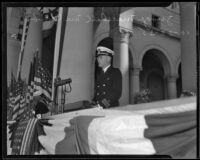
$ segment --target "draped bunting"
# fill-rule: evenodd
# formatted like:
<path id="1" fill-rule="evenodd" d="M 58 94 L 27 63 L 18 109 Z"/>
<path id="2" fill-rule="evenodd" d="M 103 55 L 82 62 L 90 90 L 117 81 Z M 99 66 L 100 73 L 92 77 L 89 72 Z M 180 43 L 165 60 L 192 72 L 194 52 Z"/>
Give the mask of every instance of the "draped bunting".
<path id="1" fill-rule="evenodd" d="M 108 155 L 142 155 L 146 156 L 157 155 L 165 155 L 174 158 L 196 158 L 196 106 L 195 97 L 191 98 L 185 98 L 178 100 L 179 105 L 173 105 L 171 100 L 166 101 L 171 105 L 169 106 L 158 106 L 159 103 L 149 103 L 150 105 L 155 104 L 155 106 L 148 108 L 143 105 L 131 105 L 118 107 L 109 109 L 93 108 L 70 112 L 59 115 L 51 116 L 49 120 L 45 119 L 38 120 L 35 126 L 34 134 L 38 136 L 32 136 L 32 145 L 38 147 L 32 147 L 28 143 L 26 148 L 29 148 L 29 152 L 23 152 L 23 154 L 61 154 L 65 155 L 70 154 L 79 155 L 77 154 Z M 142 108 L 137 108 L 139 106 Z"/>

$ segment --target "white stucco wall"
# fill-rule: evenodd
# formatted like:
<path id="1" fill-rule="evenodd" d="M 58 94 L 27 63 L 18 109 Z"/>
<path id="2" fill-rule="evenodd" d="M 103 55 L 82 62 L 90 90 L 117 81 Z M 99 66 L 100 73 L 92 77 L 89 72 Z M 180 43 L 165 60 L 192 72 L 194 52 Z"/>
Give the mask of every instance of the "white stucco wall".
<path id="1" fill-rule="evenodd" d="M 88 16 L 93 16 L 93 8 L 72 8 L 74 7 L 68 9 L 68 18 L 66 26 L 64 41 L 62 56 L 61 62 L 60 75 L 61 79 L 71 78 L 72 80 L 71 87 L 72 85 L 72 91 L 66 95 L 66 103 L 71 103 L 82 100 L 91 100 L 92 96 L 93 72 L 93 68 L 94 68 L 92 64 L 93 60 L 92 54 L 93 38 L 93 22 L 89 22 Z"/>
<path id="2" fill-rule="evenodd" d="M 28 32 L 27 38 L 26 40 L 26 44 L 24 50 L 24 54 L 22 64 L 21 72 L 21 76 L 24 80 L 24 77 L 28 83 L 29 72 L 30 70 L 30 65 L 31 61 L 33 61 L 34 54 L 37 48 L 39 52 L 39 56 L 41 59 L 42 49 L 42 21 L 40 20 L 37 21 L 31 18 L 31 19 Z"/>
<path id="3" fill-rule="evenodd" d="M 190 34 L 185 34 L 181 36 L 181 52 L 182 52 L 181 56 L 182 72 L 183 90 L 188 90 L 196 92 L 197 90 L 197 86 L 196 82 L 197 78 L 197 53 L 197 48 L 196 37 L 198 33 L 197 34 L 196 25 L 197 12 L 196 9 L 196 2 L 183 2 L 179 3 L 181 4 L 181 30 L 185 32 Z"/>
<path id="4" fill-rule="evenodd" d="M 134 19 L 144 23 L 148 25 L 151 25 L 152 14 L 153 14 L 160 17 L 160 20 L 161 24 L 160 28 L 176 34 L 180 34 L 180 14 L 169 10 L 163 7 L 138 7 L 131 9 L 134 10 Z"/>
<path id="5" fill-rule="evenodd" d="M 12 38 L 11 37 L 12 34 L 17 34 L 18 32 L 18 28 L 20 16 L 20 12 L 19 8 L 14 8 L 16 9 L 11 8 L 7 8 L 7 82 L 9 85 L 11 78 L 11 73 L 12 71 L 15 77 L 17 76 L 17 70 L 18 60 L 20 49 L 20 43 L 19 41 Z"/>

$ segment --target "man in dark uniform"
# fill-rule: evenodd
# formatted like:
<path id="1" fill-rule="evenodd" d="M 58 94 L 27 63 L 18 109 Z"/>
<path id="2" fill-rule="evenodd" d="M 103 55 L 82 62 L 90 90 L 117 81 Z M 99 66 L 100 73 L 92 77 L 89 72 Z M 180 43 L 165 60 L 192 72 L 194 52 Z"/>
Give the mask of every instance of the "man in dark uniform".
<path id="1" fill-rule="evenodd" d="M 122 89 L 122 75 L 119 69 L 111 67 L 111 61 L 113 57 L 114 53 L 113 51 L 106 47 L 99 46 L 98 48 L 97 46 L 97 55 L 96 55 L 99 67 L 101 68 L 101 71 L 98 73 L 95 86 L 95 92 L 93 100 L 96 104 L 98 104 L 104 108 L 114 107 L 119 105 L 119 98 L 121 97 Z"/>

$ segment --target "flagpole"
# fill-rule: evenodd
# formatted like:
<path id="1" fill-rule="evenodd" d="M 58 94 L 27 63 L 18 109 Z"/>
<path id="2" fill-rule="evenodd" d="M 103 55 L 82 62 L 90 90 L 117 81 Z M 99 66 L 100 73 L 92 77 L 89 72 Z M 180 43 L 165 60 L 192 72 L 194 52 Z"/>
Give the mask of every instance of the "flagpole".
<path id="1" fill-rule="evenodd" d="M 58 62 L 59 58 L 60 42 L 61 33 L 62 25 L 63 9 L 63 7 L 59 7 L 58 19 L 57 24 L 56 37 L 55 41 L 54 56 L 53 74 L 52 81 L 52 95 L 51 99 L 52 101 L 54 100 L 55 92 L 54 83 L 55 79 L 57 76 Z"/>
<path id="2" fill-rule="evenodd" d="M 18 63 L 17 76 L 17 80 L 19 76 L 19 74 L 21 71 L 21 66 L 22 54 L 24 46 L 24 42 L 25 38 L 24 40 L 25 34 L 27 19 L 27 17 L 25 17 L 24 20 L 23 31 L 21 45 L 19 56 Z"/>

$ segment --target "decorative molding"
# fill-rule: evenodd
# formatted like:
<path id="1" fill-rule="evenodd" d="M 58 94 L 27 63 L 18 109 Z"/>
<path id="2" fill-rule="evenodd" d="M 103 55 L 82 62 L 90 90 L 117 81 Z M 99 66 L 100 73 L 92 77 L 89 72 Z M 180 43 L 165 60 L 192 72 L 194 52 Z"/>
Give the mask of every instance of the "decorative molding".
<path id="1" fill-rule="evenodd" d="M 147 31 L 152 32 L 152 31 L 156 33 L 158 33 L 165 36 L 172 38 L 173 38 L 180 41 L 181 39 L 179 35 L 165 30 L 160 29 L 153 27 L 150 25 L 149 25 L 137 20 L 133 20 L 133 29 L 135 25 L 136 26 L 139 27 Z"/>
<path id="2" fill-rule="evenodd" d="M 141 67 L 134 67 L 130 68 L 130 69 L 132 77 L 133 76 L 139 76 L 139 74 L 142 69 Z"/>
<path id="3" fill-rule="evenodd" d="M 169 82 L 176 82 L 176 81 L 178 77 L 178 75 L 176 74 L 170 74 L 172 75 L 168 75 L 164 77 L 168 79 L 166 80 Z"/>
<path id="4" fill-rule="evenodd" d="M 122 42 L 129 43 L 129 38 L 131 38 L 133 34 L 132 33 L 132 32 L 128 30 L 121 27 L 119 28 L 120 36 L 120 41 Z"/>

